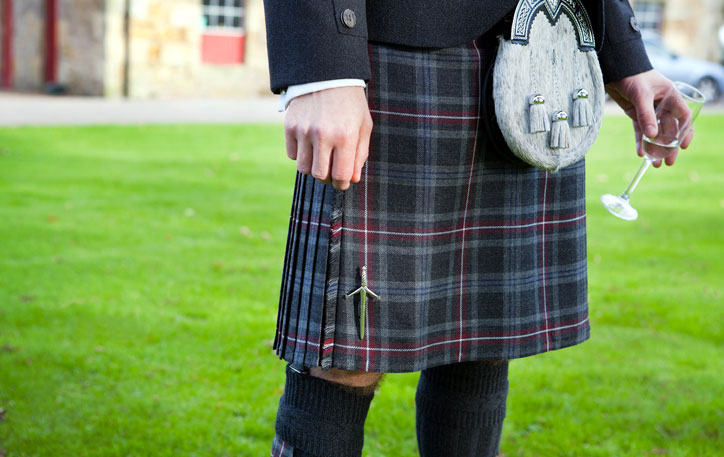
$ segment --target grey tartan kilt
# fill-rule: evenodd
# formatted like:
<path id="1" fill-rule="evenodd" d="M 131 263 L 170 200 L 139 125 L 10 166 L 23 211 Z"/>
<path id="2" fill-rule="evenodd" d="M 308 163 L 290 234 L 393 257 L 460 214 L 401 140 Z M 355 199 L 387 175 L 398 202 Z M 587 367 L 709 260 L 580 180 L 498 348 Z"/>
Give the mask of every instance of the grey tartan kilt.
<path id="1" fill-rule="evenodd" d="M 297 174 L 291 213 L 274 347 L 279 356 L 298 368 L 318 367 L 381 372 L 407 372 L 463 361 L 515 359 L 578 344 L 589 338 L 583 161 L 554 173 L 517 165 L 493 150 L 481 122 L 481 82 L 493 59 L 493 41 L 481 39 L 463 45 L 437 50 L 405 48 L 376 44 L 369 45 L 372 74 L 367 96 L 374 123 L 369 157 L 360 182 L 344 192 Z M 381 297 L 367 301 L 364 339 L 360 338 L 359 295 L 348 299 L 344 296 L 359 287 L 362 266 L 368 267 L 368 287 Z"/>

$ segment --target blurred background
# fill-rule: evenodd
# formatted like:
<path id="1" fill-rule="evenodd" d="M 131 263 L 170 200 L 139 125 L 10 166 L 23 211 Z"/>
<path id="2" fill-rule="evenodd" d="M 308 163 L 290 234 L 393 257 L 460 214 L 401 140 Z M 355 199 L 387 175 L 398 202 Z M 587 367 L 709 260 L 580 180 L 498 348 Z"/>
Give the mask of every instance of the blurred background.
<path id="1" fill-rule="evenodd" d="M 62 92 L 75 95 L 145 97 L 212 96 L 249 96 L 268 92 L 268 77 L 262 0 L 179 0 L 169 1 L 147 0 L 1 0 L 0 5 L 0 31 L 2 35 L 0 69 L 2 87 L 7 90 Z"/>
<path id="2" fill-rule="evenodd" d="M 59 93 L 113 97 L 249 96 L 267 93 L 268 80 L 262 0 L 0 0 L 0 86 L 6 90 Z M 719 96 L 724 88 L 724 72 L 721 67 L 678 65 L 679 73 L 675 75 L 663 57 L 674 59 L 678 56 L 719 64 L 724 60 L 724 0 L 637 0 L 632 2 L 639 23 L 662 70 L 703 88 L 710 95 Z"/>

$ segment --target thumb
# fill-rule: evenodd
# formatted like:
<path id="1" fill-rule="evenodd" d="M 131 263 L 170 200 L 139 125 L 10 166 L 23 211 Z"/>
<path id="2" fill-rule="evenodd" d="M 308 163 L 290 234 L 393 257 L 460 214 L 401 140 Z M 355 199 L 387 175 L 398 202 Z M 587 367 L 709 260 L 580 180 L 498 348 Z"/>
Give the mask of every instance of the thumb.
<path id="1" fill-rule="evenodd" d="M 652 91 L 647 88 L 639 88 L 631 99 L 635 109 L 639 126 L 645 135 L 650 138 L 656 137 L 658 133 L 658 127 L 656 119 L 656 115 L 654 105 L 654 95 Z"/>

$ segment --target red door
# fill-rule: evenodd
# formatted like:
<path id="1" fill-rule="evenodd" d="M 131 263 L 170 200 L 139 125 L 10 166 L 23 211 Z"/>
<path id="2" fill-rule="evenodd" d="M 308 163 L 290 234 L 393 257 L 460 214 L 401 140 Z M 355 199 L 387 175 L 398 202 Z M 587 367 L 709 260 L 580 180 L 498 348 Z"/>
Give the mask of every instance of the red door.
<path id="1" fill-rule="evenodd" d="M 45 83 L 57 83 L 57 66 L 58 60 L 57 31 L 58 4 L 57 0 L 46 0 L 46 16 L 45 57 Z"/>

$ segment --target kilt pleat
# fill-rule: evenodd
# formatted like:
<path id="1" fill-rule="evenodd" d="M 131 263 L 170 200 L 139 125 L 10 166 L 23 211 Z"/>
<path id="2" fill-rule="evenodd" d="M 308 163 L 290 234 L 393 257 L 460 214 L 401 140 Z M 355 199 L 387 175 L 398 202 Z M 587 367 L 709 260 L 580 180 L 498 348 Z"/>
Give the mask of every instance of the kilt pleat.
<path id="1" fill-rule="evenodd" d="M 278 317 L 277 333 L 274 344 L 277 353 L 281 358 L 297 362 L 299 367 L 320 365 L 324 308 L 327 277 L 327 262 L 330 242 L 329 229 L 329 216 L 335 196 L 334 188 L 320 183 L 309 176 L 298 174 L 289 227 L 288 241 L 285 259 Z"/>
<path id="2" fill-rule="evenodd" d="M 326 282 L 326 292 L 323 299 L 325 309 L 322 322 L 323 337 L 320 343 L 320 366 L 325 369 L 331 368 L 331 364 L 334 346 L 334 336 L 336 328 L 336 313 L 339 295 L 339 285 L 340 257 L 342 245 L 342 228 L 344 209 L 345 192 L 334 190 L 332 206 L 323 208 L 324 214 L 329 214 L 329 240 Z"/>
<path id="3" fill-rule="evenodd" d="M 309 272 L 314 269 L 314 265 L 308 264 L 308 253 L 313 251 L 310 247 L 310 242 L 314 239 L 313 235 L 315 231 L 309 229 L 305 230 L 300 230 L 300 236 L 297 243 L 299 247 L 295 254 L 296 258 L 296 264 L 300 271 L 299 284 L 294 284 L 294 289 L 302 292 L 293 296 L 292 300 L 290 320 L 293 326 L 288 333 L 295 336 L 291 347 L 293 352 L 292 359 L 304 361 L 303 348 L 307 345 L 304 339 L 304 334 L 300 330 L 310 326 L 303 320 L 306 313 L 303 314 L 303 306 L 309 302 L 309 296 L 312 292 L 309 286 L 310 280 Z M 299 222 L 300 227 L 309 226 L 311 221 L 314 198 L 314 186 L 304 185 L 301 201 L 302 210 L 307 217 Z"/>
<path id="4" fill-rule="evenodd" d="M 284 353 L 284 348 L 280 347 L 285 344 L 282 335 L 286 333 L 286 324 L 288 321 L 287 309 L 288 311 L 288 300 L 289 282 L 293 269 L 286 265 L 283 271 L 279 305 L 277 319 L 277 329 L 274 341 L 274 347 L 280 349 L 279 353 Z M 288 257 L 290 252 L 295 243 L 296 235 L 297 231 L 294 219 L 290 217 L 287 240 L 285 251 Z M 292 213 L 295 213 L 298 201 L 300 175 L 297 175 L 295 185 L 292 202 Z"/>
<path id="5" fill-rule="evenodd" d="M 306 311 L 306 317 L 297 321 L 310 323 L 313 315 L 317 321 L 323 313 L 323 299 L 326 264 L 318 262 L 317 258 L 324 255 L 317 246 L 320 246 L 323 230 L 318 229 L 313 231 L 308 231 L 308 235 L 313 238 L 307 241 L 308 248 L 305 263 L 308 269 L 305 273 L 309 276 L 303 278 L 303 288 L 309 291 L 305 296 L 301 297 L 304 301 L 304 306 L 300 302 L 300 312 Z M 318 343 L 321 338 L 322 325 L 305 325 L 298 328 L 296 334 L 300 336 L 304 334 L 302 341 L 297 343 L 295 359 L 304 360 L 305 364 L 319 364 L 319 346 L 313 347 L 309 344 L 311 339 Z M 324 187 L 311 185 L 312 192 L 316 191 L 319 195 L 318 199 L 319 203 L 311 208 L 310 218 L 307 222 L 308 226 L 314 221 L 321 221 L 321 211 L 325 204 L 325 198 L 327 194 Z M 313 194 L 310 201 L 316 201 Z M 312 335 L 309 331 L 314 326 Z M 326 232 L 323 238 L 328 239 Z"/>
<path id="6" fill-rule="evenodd" d="M 387 372 L 407 372 L 460 361 L 516 359 L 579 344 L 589 337 L 587 294 L 584 179 L 586 169 L 582 161 L 554 173 L 520 165 L 492 151 L 480 118 L 482 79 L 492 62 L 494 40 L 482 39 L 446 49 L 415 49 L 376 44 L 369 45 L 372 78 L 368 86 L 368 100 L 374 124 L 368 161 L 363 170 L 362 181 L 340 192 L 305 175 L 297 174 L 282 280 L 275 346 L 278 355 L 299 368 L 315 367 Z M 359 297 L 345 299 L 345 295 L 360 287 L 361 269 L 367 267 L 368 287 L 381 297 L 367 301 L 364 339 L 360 339 Z"/>

